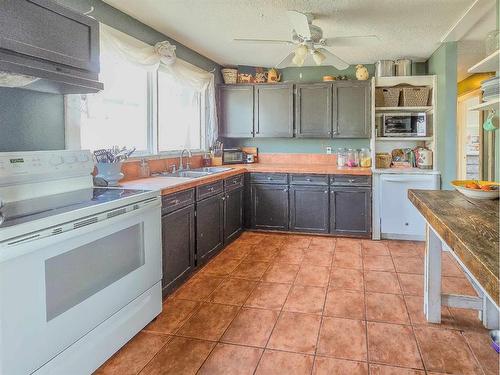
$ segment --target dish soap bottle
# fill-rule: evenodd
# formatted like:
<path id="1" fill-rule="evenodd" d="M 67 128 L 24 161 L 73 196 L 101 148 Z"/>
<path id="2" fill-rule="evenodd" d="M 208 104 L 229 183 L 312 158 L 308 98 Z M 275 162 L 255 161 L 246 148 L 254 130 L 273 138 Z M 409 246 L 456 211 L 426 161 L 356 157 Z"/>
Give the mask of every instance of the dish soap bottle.
<path id="1" fill-rule="evenodd" d="M 142 158 L 141 161 L 139 169 L 139 177 L 143 178 L 150 177 L 150 170 L 149 165 L 146 159 Z"/>

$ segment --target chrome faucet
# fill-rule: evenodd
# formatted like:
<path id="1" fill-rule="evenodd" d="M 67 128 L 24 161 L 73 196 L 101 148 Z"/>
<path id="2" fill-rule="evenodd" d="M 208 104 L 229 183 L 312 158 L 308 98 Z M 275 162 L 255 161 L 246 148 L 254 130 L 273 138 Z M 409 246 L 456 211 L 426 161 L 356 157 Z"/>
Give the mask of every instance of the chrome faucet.
<path id="1" fill-rule="evenodd" d="M 188 149 L 183 149 L 180 155 L 179 160 L 179 171 L 185 170 L 189 170 L 190 168 L 190 160 L 192 156 L 191 151 Z M 186 163 L 186 167 L 183 166 L 183 158 L 184 152 L 187 152 L 188 156 L 187 162 Z"/>

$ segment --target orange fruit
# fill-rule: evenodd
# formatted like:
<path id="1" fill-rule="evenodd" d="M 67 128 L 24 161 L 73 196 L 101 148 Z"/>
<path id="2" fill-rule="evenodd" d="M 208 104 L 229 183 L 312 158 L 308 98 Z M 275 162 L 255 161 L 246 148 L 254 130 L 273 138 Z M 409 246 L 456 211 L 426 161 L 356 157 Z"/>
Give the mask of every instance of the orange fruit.
<path id="1" fill-rule="evenodd" d="M 466 188 L 474 189 L 478 189 L 482 188 L 476 183 L 474 182 L 470 182 L 465 185 Z"/>

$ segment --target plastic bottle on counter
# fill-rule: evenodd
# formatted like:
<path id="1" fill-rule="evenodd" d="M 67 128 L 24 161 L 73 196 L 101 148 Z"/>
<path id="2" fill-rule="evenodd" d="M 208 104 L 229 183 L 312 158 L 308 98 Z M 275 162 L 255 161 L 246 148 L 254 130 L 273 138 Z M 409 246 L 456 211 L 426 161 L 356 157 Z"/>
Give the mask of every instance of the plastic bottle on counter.
<path id="1" fill-rule="evenodd" d="M 146 159 L 142 158 L 141 161 L 139 168 L 139 177 L 144 178 L 150 177 L 150 170 L 149 165 Z"/>
<path id="2" fill-rule="evenodd" d="M 369 148 L 361 148 L 359 151 L 360 167 L 364 167 L 368 168 L 371 167 L 372 163 L 371 153 Z"/>

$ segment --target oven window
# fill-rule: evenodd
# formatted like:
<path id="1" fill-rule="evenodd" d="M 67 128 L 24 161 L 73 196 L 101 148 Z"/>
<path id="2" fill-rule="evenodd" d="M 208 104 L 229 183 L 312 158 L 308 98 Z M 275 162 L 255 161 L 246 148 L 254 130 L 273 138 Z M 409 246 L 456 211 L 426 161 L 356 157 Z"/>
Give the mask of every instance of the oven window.
<path id="1" fill-rule="evenodd" d="M 143 228 L 141 223 L 119 231 L 108 236 L 86 244 L 70 251 L 48 259 L 45 262 L 46 308 L 46 319 L 49 321 L 85 300 L 106 287 L 142 266 L 145 262 L 143 234 Z"/>

